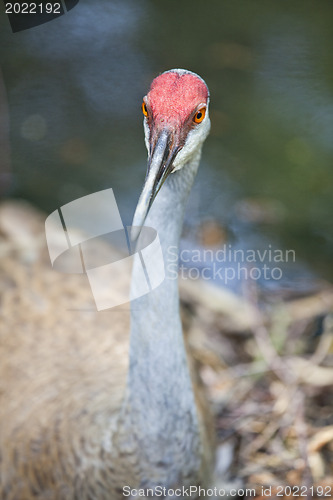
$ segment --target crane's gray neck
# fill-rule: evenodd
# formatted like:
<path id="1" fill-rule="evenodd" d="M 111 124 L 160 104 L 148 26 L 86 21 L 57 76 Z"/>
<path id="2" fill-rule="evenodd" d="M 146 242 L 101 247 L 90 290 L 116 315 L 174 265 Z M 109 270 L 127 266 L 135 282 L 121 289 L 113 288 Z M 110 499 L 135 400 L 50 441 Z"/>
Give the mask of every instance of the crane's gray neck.
<path id="1" fill-rule="evenodd" d="M 177 277 L 178 265 L 178 249 L 183 221 L 185 205 L 195 177 L 200 157 L 200 150 L 192 161 L 168 177 L 156 198 L 146 219 L 145 226 L 157 229 L 163 253 L 166 275 L 162 284 L 148 294 L 131 302 L 130 361 L 126 407 L 132 415 L 132 424 L 142 443 L 141 451 L 144 452 L 144 442 L 149 448 L 149 461 L 154 460 L 153 455 L 161 462 L 171 462 L 176 460 L 175 454 L 180 452 L 178 448 L 187 446 L 184 440 L 188 440 L 188 454 L 198 454 L 198 437 L 198 428 L 195 403 L 186 357 L 179 311 L 178 281 Z M 141 266 L 136 262 L 133 269 L 132 284 L 142 276 Z"/>

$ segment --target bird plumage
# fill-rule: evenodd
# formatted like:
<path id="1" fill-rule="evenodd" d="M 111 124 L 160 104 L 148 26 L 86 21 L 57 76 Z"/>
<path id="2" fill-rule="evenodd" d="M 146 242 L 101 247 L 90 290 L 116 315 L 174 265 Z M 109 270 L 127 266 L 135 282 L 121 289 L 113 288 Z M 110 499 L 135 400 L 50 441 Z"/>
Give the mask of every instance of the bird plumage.
<path id="1" fill-rule="evenodd" d="M 19 262 L 15 253 L 8 255 L 2 265 L 2 274 L 7 294 L 2 293 L 1 340 L 2 373 L 0 418 L 1 432 L 1 498 L 9 500 L 51 499 L 112 500 L 123 497 L 122 487 L 147 488 L 162 485 L 170 488 L 205 482 L 211 457 L 209 440 L 200 391 L 193 391 L 179 316 L 178 284 L 169 271 L 169 247 L 178 248 L 185 205 L 199 164 L 202 146 L 210 127 L 208 112 L 209 93 L 204 81 L 193 73 L 183 70 L 172 70 L 156 77 L 145 99 L 147 114 L 144 119 L 145 136 L 148 153 L 148 171 L 133 223 L 139 227 L 144 224 L 158 230 L 167 275 L 162 285 L 131 304 L 131 316 L 120 308 L 103 313 L 94 313 L 86 276 L 63 276 L 49 268 L 44 254 L 31 262 Z M 194 118 L 202 108 L 206 113 L 201 123 L 195 123 Z M 138 266 L 134 264 L 132 284 L 139 279 Z"/>

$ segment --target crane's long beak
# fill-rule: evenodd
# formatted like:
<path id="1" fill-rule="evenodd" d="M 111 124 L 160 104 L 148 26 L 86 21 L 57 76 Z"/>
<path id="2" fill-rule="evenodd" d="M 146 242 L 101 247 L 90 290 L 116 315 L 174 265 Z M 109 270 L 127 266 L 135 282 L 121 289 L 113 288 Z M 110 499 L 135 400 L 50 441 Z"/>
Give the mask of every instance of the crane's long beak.
<path id="1" fill-rule="evenodd" d="M 156 196 L 172 169 L 172 163 L 180 147 L 173 147 L 172 133 L 164 129 L 159 135 L 155 143 L 149 156 L 147 172 L 145 182 L 135 212 L 132 226 L 131 237 L 132 241 L 135 241 L 138 237 L 144 224 L 150 209 Z"/>

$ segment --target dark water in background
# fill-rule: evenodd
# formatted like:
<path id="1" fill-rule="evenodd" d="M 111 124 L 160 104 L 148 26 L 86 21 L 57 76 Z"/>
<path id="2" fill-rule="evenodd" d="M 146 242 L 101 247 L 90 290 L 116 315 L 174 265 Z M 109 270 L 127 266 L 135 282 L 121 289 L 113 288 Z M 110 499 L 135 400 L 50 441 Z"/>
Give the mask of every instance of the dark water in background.
<path id="1" fill-rule="evenodd" d="M 145 174 L 146 153 L 143 142 L 141 100 L 152 78 L 160 72 L 173 67 L 183 67 L 199 73 L 208 83 L 211 93 L 212 133 L 206 144 L 198 180 L 192 196 L 186 222 L 191 242 L 196 237 L 198 225 L 214 218 L 222 229 L 224 243 L 240 248 L 268 248 L 295 249 L 297 264 L 287 267 L 287 280 L 294 286 L 303 279 L 311 281 L 314 275 L 329 280 L 333 280 L 333 63 L 333 4 L 329 2 L 223 1 L 171 0 L 155 2 L 147 0 L 80 0 L 79 5 L 59 19 L 27 31 L 12 34 L 2 4 L 0 12 L 0 63 L 9 100 L 12 156 L 11 168 L 12 180 L 11 195 L 28 198 L 48 212 L 71 200 L 108 187 L 113 187 L 125 223 L 130 224 Z"/>

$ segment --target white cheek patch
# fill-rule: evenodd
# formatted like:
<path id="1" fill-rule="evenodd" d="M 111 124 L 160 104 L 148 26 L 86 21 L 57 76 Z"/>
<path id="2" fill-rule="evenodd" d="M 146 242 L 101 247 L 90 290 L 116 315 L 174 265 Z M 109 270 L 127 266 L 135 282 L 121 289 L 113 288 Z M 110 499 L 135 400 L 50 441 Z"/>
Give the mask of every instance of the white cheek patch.
<path id="1" fill-rule="evenodd" d="M 202 145 L 210 131 L 210 122 L 209 117 L 207 113 L 202 123 L 193 128 L 188 134 L 184 145 L 177 155 L 173 163 L 174 171 L 180 170 L 188 161 L 190 161 L 193 155 Z"/>
<path id="2" fill-rule="evenodd" d="M 150 147 L 149 144 L 150 134 L 150 130 L 148 125 L 147 120 L 148 119 L 144 118 L 143 123 L 144 128 L 145 142 L 146 148 L 149 154 Z"/>

